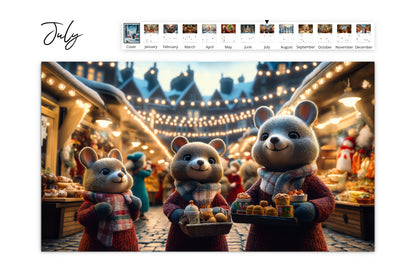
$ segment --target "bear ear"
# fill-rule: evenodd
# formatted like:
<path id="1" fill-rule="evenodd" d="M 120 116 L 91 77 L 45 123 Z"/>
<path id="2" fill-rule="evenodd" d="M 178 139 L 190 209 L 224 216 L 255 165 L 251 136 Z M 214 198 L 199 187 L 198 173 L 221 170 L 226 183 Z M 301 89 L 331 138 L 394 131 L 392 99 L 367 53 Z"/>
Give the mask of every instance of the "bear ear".
<path id="1" fill-rule="evenodd" d="M 259 129 L 260 127 L 265 121 L 274 116 L 274 112 L 269 108 L 265 106 L 260 106 L 256 111 L 254 117 L 254 123 L 255 127 Z"/>
<path id="2" fill-rule="evenodd" d="M 225 154 L 226 150 L 226 145 L 223 140 L 222 140 L 218 138 L 210 141 L 209 144 L 210 145 L 218 152 L 219 156 L 223 156 Z"/>
<path id="3" fill-rule="evenodd" d="M 176 154 L 181 147 L 189 142 L 186 137 L 178 136 L 173 139 L 171 143 L 171 147 L 172 151 Z"/>
<path id="4" fill-rule="evenodd" d="M 84 167 L 88 169 L 89 168 L 98 160 L 98 157 L 94 149 L 90 147 L 85 147 L 80 151 L 79 155 L 79 159 L 81 163 Z"/>
<path id="5" fill-rule="evenodd" d="M 316 120 L 318 116 L 318 109 L 315 103 L 311 101 L 306 100 L 301 102 L 300 102 L 296 107 L 294 115 L 298 117 L 303 121 L 310 127 Z"/>
<path id="6" fill-rule="evenodd" d="M 117 149 L 113 149 L 109 152 L 108 156 L 109 158 L 113 158 L 117 159 L 122 162 L 123 162 L 123 160 L 121 152 Z"/>

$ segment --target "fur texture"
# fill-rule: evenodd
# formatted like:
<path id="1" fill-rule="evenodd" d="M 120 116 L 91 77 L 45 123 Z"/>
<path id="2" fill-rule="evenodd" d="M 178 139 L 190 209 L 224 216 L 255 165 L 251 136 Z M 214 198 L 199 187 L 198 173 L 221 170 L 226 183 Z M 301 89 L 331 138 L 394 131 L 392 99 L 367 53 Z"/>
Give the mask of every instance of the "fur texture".
<path id="1" fill-rule="evenodd" d="M 272 110 L 266 107 L 257 108 L 254 118 L 255 125 L 259 129 L 257 139 L 252 149 L 252 155 L 255 161 L 268 171 L 282 173 L 298 169 L 314 163 L 319 153 L 319 144 L 311 127 L 317 118 L 318 112 L 316 105 L 310 101 L 303 101 L 298 104 L 293 115 L 275 116 Z M 303 224 L 295 229 L 291 228 L 266 226 L 251 224 L 245 250 L 327 250 L 320 223 L 328 218 L 335 208 L 334 198 L 328 188 L 314 174 L 299 179 L 291 180 L 289 186 L 299 185 L 308 195 L 309 201 L 295 206 L 295 215 Z M 251 195 L 253 203 L 258 205 L 260 200 L 266 200 L 274 206 L 272 195 L 261 190 L 261 178 L 246 192 Z"/>
<path id="2" fill-rule="evenodd" d="M 84 178 L 83 184 L 86 190 L 98 193 L 119 194 L 130 191 L 133 185 L 133 180 L 124 167 L 121 153 L 116 148 L 110 151 L 108 157 L 99 160 L 97 155 L 93 148 L 86 147 L 81 150 L 79 156 L 80 162 L 85 168 Z M 97 238 L 98 223 L 102 220 L 110 220 L 113 208 L 108 202 L 94 202 L 89 199 L 85 199 L 78 212 L 77 217 L 80 224 L 84 226 L 84 232 L 78 250 L 81 251 L 96 251 L 100 250 L 113 251 L 139 251 L 138 244 L 134 226 L 130 229 L 113 233 L 114 234 L 111 248 L 104 246 Z M 132 201 L 127 207 L 129 211 L 130 218 L 134 221 L 138 216 L 142 201 L 138 198 L 131 195 Z"/>

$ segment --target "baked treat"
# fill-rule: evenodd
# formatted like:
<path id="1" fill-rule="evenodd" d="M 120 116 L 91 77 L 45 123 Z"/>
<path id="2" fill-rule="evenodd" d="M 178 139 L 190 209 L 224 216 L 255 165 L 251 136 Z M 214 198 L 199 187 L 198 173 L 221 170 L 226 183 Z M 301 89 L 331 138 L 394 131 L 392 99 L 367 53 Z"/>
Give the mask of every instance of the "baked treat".
<path id="1" fill-rule="evenodd" d="M 290 205 L 290 196 L 287 194 L 283 193 L 279 193 L 275 195 L 274 199 L 276 206 L 283 205 Z"/>
<path id="2" fill-rule="evenodd" d="M 278 214 L 277 211 L 274 207 L 270 206 L 264 208 L 264 212 L 266 216 L 276 216 L 277 218 Z"/>
<path id="3" fill-rule="evenodd" d="M 253 211 L 254 205 L 249 205 L 246 209 L 246 214 L 251 215 Z"/>
<path id="4" fill-rule="evenodd" d="M 226 222 L 227 220 L 227 216 L 225 214 L 221 213 L 217 213 L 215 216 L 216 221 L 219 222 Z"/>
<path id="5" fill-rule="evenodd" d="M 261 206 L 264 208 L 268 206 L 269 206 L 269 204 L 267 200 L 261 200 L 259 204 Z"/>
<path id="6" fill-rule="evenodd" d="M 303 190 L 302 189 L 298 190 L 295 189 L 295 190 L 287 192 L 290 197 L 290 202 L 293 203 L 297 203 L 306 202 L 307 200 L 307 194 L 304 194 Z"/>
<path id="7" fill-rule="evenodd" d="M 251 197 L 248 193 L 244 192 L 239 193 L 237 195 L 237 199 L 251 199 Z"/>
<path id="8" fill-rule="evenodd" d="M 258 205 L 254 206 L 253 209 L 252 214 L 255 215 L 259 215 L 263 216 L 264 214 L 264 208 L 262 206 Z"/>
<path id="9" fill-rule="evenodd" d="M 45 189 L 44 192 L 44 197 L 47 198 L 53 198 L 58 196 L 58 190 L 54 189 Z"/>
<path id="10" fill-rule="evenodd" d="M 213 217 L 211 217 L 205 222 L 208 223 L 213 223 L 217 222 L 216 218 L 212 216 Z"/>
<path id="11" fill-rule="evenodd" d="M 58 190 L 58 197 L 67 197 L 68 193 L 64 190 Z"/>

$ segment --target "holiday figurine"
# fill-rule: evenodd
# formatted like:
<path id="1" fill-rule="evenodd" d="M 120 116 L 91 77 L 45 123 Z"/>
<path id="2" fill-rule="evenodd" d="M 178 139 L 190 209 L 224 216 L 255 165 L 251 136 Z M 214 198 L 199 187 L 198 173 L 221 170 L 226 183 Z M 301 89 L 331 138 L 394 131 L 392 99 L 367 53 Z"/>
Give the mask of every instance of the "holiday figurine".
<path id="1" fill-rule="evenodd" d="M 149 199 L 144 179 L 152 174 L 151 165 L 146 162 L 146 157 L 144 153 L 140 152 L 136 152 L 128 155 L 127 158 L 126 169 L 131 170 L 134 182 L 132 189 L 132 194 L 138 197 L 142 200 L 142 206 L 140 212 L 140 219 L 147 220 L 147 218 L 145 215 L 149 208 Z"/>
<path id="2" fill-rule="evenodd" d="M 345 171 L 349 173 L 352 173 L 352 165 L 353 157 L 355 150 L 355 138 L 357 135 L 357 131 L 356 133 L 355 129 L 350 129 L 348 133 L 350 135 L 344 139 L 341 146 L 340 151 L 340 152 L 337 157 L 337 163 L 336 168 Z"/>
<path id="3" fill-rule="evenodd" d="M 327 251 L 327 247 L 320 222 L 327 220 L 335 208 L 335 200 L 329 189 L 315 174 L 317 170 L 316 162 L 319 152 L 319 145 L 312 128 L 313 124 L 317 118 L 318 112 L 316 105 L 310 101 L 302 101 L 296 106 L 294 115 L 279 115 L 275 116 L 273 111 L 267 107 L 258 108 L 254 116 L 254 123 L 258 130 L 257 139 L 252 149 L 252 157 L 261 167 L 259 171 L 260 179 L 246 192 L 251 196 L 252 204 L 259 205 L 261 200 L 267 200 L 270 205 L 275 205 L 275 199 L 281 195 L 285 196 L 293 190 L 302 190 L 308 197 L 307 202 L 293 204 L 294 210 L 294 216 L 301 223 L 297 226 L 278 226 L 259 224 L 251 224 L 246 244 L 246 251 L 269 251 L 276 250 L 299 251 L 303 250 L 314 251 Z M 232 212 L 236 212 L 236 201 L 232 206 Z"/>
<path id="4" fill-rule="evenodd" d="M 85 168 L 83 179 L 83 185 L 85 189 L 82 194 L 84 202 L 79 209 L 77 214 L 77 218 L 80 224 L 84 226 L 84 231 L 78 249 L 80 251 L 139 251 L 138 242 L 135 229 L 133 222 L 138 216 L 141 204 L 140 199 L 132 195 L 130 189 L 133 184 L 132 178 L 127 172 L 122 162 L 122 157 L 120 152 L 116 148 L 110 151 L 107 158 L 99 159 L 94 149 L 90 147 L 85 147 L 80 151 L 79 158 L 80 162 Z"/>
<path id="5" fill-rule="evenodd" d="M 231 204 L 232 203 L 234 202 L 236 198 L 238 193 L 243 192 L 244 192 L 244 190 L 241 183 L 241 178 L 239 174 L 240 164 L 236 161 L 232 161 L 230 164 L 230 173 L 226 175 L 227 178 L 230 184 L 230 188 L 229 193 L 227 198 L 227 202 Z"/>
<path id="6" fill-rule="evenodd" d="M 184 216 L 184 210 L 192 200 L 194 204 L 200 208 L 213 208 L 212 213 L 215 214 L 225 209 L 229 209 L 227 202 L 220 193 L 221 185 L 219 182 L 223 176 L 223 169 L 221 165 L 220 157 L 225 153 L 226 149 L 225 143 L 220 139 L 215 139 L 207 144 L 200 142 L 195 142 L 189 143 L 185 137 L 175 137 L 171 144 L 171 148 L 175 155 L 171 164 L 171 173 L 175 180 L 176 190 L 168 198 L 163 205 L 163 211 L 171 222 L 171 226 L 167 237 L 166 248 L 167 251 L 228 251 L 228 245 L 225 235 L 221 235 L 197 238 L 192 238 L 187 235 L 180 229 L 179 222 Z"/>

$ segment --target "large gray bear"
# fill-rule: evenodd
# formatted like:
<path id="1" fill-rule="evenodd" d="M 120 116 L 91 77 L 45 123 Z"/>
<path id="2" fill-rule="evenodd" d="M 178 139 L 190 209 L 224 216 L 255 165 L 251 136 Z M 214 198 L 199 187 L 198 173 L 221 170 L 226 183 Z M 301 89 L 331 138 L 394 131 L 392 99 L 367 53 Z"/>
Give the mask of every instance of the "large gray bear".
<path id="1" fill-rule="evenodd" d="M 315 162 L 319 154 L 319 145 L 312 129 L 313 123 L 317 120 L 318 110 L 315 104 L 310 101 L 303 101 L 297 105 L 294 115 L 283 115 L 275 116 L 273 111 L 266 107 L 258 108 L 254 116 L 254 124 L 259 129 L 257 139 L 252 149 L 252 155 L 255 161 L 263 167 L 259 169 L 259 179 L 247 192 L 252 198 L 253 204 L 259 205 L 260 200 L 267 200 L 270 204 L 274 205 L 273 197 L 278 193 L 286 193 L 295 189 L 302 189 L 308 196 L 308 202 L 295 205 L 295 216 L 302 223 L 298 226 L 290 227 L 274 226 L 257 224 L 251 224 L 246 246 L 246 251 L 261 250 L 284 250 L 297 251 L 301 250 L 318 251 L 328 251 L 321 227 L 321 222 L 326 220 L 331 214 L 335 207 L 334 197 L 327 187 L 315 174 L 317 169 Z"/>

